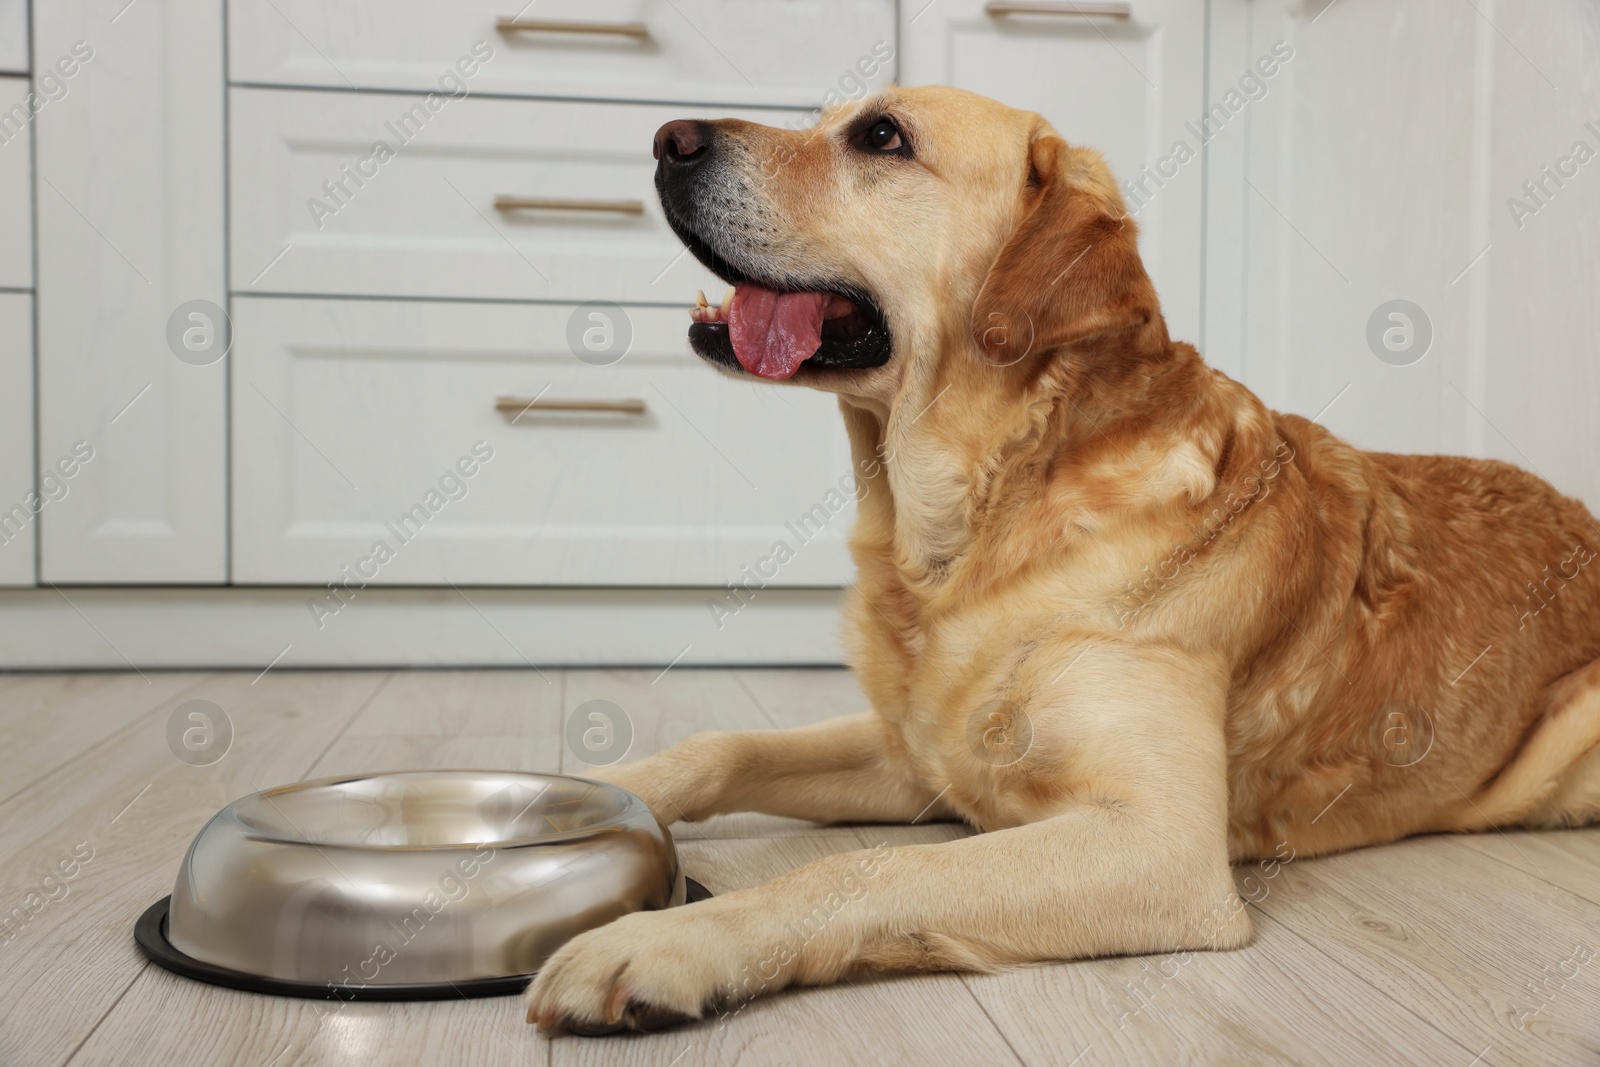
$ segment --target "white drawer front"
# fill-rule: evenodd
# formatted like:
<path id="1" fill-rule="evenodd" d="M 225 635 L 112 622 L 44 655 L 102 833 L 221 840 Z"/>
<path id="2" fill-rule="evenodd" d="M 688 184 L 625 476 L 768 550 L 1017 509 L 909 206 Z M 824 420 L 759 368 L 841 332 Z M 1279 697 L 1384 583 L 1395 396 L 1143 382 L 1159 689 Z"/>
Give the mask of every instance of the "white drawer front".
<path id="1" fill-rule="evenodd" d="M 26 294 L 0 293 L 0 585 L 33 585 L 35 580 L 35 550 L 41 500 L 34 494 L 35 482 L 32 466 L 34 447 L 32 297 Z M 49 486 L 50 503 L 65 499 L 70 492 L 70 484 L 55 476 Z"/>
<path id="2" fill-rule="evenodd" d="M 231 77 L 237 82 L 432 91 L 463 57 L 489 56 L 468 79 L 475 92 L 586 98 L 819 106 L 828 92 L 850 92 L 893 79 L 894 0 L 541 0 L 536 5 L 519 0 L 409 0 L 379 4 L 336 0 L 234 0 L 229 4 Z M 497 31 L 499 20 L 520 14 L 541 28 Z M 579 28 L 620 32 L 570 32 Z"/>
<path id="3" fill-rule="evenodd" d="M 632 347 L 612 366 L 592 365 L 574 357 L 567 340 L 572 306 L 236 298 L 232 389 L 234 581 L 325 585 L 355 577 L 376 584 L 701 585 L 838 585 L 849 572 L 845 544 L 854 509 L 839 490 L 852 471 L 846 438 L 833 399 L 813 392 L 728 381 L 687 352 L 685 311 L 629 307 Z M 645 414 L 496 411 L 502 395 L 557 401 L 644 401 Z M 472 476 L 456 473 L 463 458 Z"/>
<path id="4" fill-rule="evenodd" d="M 654 189 L 653 135 L 662 123 L 697 113 L 682 107 L 480 99 L 453 100 L 427 119 L 421 96 L 237 90 L 232 93 L 232 259 L 235 290 L 249 292 L 570 300 L 604 298 L 622 302 L 691 303 L 697 287 L 718 293 L 719 282 L 685 251 L 664 220 Z M 640 212 L 548 209 L 500 211 L 494 205 L 501 196 L 604 202 Z M 800 112 L 744 111 L 739 116 L 775 124 Z M 395 148 L 391 159 L 373 147 L 378 140 Z"/>
<path id="5" fill-rule="evenodd" d="M 32 286 L 32 251 L 31 142 L 30 119 L 21 118 L 27 111 L 28 78 L 0 77 L 0 288 L 28 288 Z"/>
<path id="6" fill-rule="evenodd" d="M 0 0 L 0 72 L 17 73 L 26 73 L 29 68 L 28 0 Z"/>

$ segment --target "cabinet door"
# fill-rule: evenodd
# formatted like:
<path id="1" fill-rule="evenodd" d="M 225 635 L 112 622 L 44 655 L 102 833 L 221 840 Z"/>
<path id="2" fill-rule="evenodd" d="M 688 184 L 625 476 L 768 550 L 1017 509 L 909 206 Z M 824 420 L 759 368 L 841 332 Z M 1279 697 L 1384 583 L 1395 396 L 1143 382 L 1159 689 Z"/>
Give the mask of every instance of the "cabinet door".
<path id="1" fill-rule="evenodd" d="M 1593 430 L 1600 416 L 1600 269 L 1600 90 L 1594 81 L 1595 8 L 1580 4 L 1461 6 L 1450 0 L 1401 0 L 1389 3 L 1217 0 L 1212 7 L 1213 75 L 1232 76 L 1278 41 L 1294 49 L 1266 98 L 1252 106 L 1246 128 L 1227 131 L 1212 144 L 1208 252 L 1216 349 L 1209 358 L 1235 360 L 1242 379 L 1275 408 L 1311 416 L 1360 447 L 1391 452 L 1486 454 L 1540 473 L 1593 506 L 1600 505 L 1600 475 Z M 1545 561 L 1528 561 L 1531 578 Z"/>
<path id="2" fill-rule="evenodd" d="M 26 77 L 0 77 L 0 289 L 31 289 L 33 264 L 31 172 L 31 136 L 26 119 L 18 117 L 26 113 L 29 82 Z"/>
<path id="3" fill-rule="evenodd" d="M 854 516 L 850 451 L 835 400 L 823 393 L 728 381 L 687 351 L 684 308 L 267 298 L 237 297 L 233 380 L 235 577 L 238 582 L 310 584 L 609 585 L 750 586 L 840 585 L 849 573 L 845 540 Z"/>
<path id="4" fill-rule="evenodd" d="M 0 0 L 0 72 L 23 73 L 28 72 L 28 0 Z"/>
<path id="5" fill-rule="evenodd" d="M 0 585 L 32 585 L 35 580 L 35 556 L 37 517 L 41 508 L 41 497 L 35 493 L 33 462 L 33 387 L 32 301 L 26 293 L 0 293 Z M 59 500 L 70 491 L 70 484 L 58 479 L 51 483 L 49 494 Z"/>
<path id="6" fill-rule="evenodd" d="M 84 440 L 96 452 L 67 499 L 46 509 L 41 519 L 41 574 L 51 582 L 219 583 L 226 579 L 225 364 L 215 349 L 186 348 L 185 336 L 226 337 L 216 309 L 226 302 L 224 273 L 222 9 L 214 0 L 174 0 L 126 5 L 56 0 L 34 6 L 36 83 L 60 56 L 79 60 L 34 120 L 39 248 L 37 280 L 41 467 L 53 464 Z"/>
<path id="7" fill-rule="evenodd" d="M 1142 184 L 1142 195 L 1128 195 L 1130 209 L 1140 226 L 1140 251 L 1158 291 L 1172 337 L 1200 342 L 1202 206 L 1204 114 L 1204 5 L 1190 0 L 1135 0 L 1127 4 L 1082 4 L 1082 9 L 1127 9 L 1127 18 L 1077 13 L 1078 4 L 1021 0 L 1004 4 L 983 0 L 909 0 L 901 5 L 901 74 L 904 84 L 946 84 L 973 91 L 1015 107 L 1039 112 L 1066 140 L 1101 150 L 1123 188 Z"/>
<path id="8" fill-rule="evenodd" d="M 1243 21 L 1216 34 L 1221 71 L 1237 70 L 1279 40 L 1292 50 L 1265 99 L 1252 106 L 1248 129 L 1229 130 L 1213 144 L 1214 195 L 1242 212 L 1231 224 L 1219 217 L 1211 231 L 1217 291 L 1224 292 L 1236 263 L 1241 272 L 1238 375 L 1272 407 L 1317 419 L 1360 447 L 1407 453 L 1445 450 L 1443 415 L 1449 402 L 1459 404 L 1440 359 L 1459 359 L 1468 343 L 1468 298 L 1474 281 L 1462 273 L 1486 241 L 1474 245 L 1473 216 L 1486 223 L 1473 189 L 1486 177 L 1474 143 L 1483 102 L 1477 99 L 1477 17 L 1445 0 L 1388 4 L 1275 2 L 1233 4 Z M 1381 309 L 1397 299 L 1421 309 L 1430 328 L 1403 304 Z M 1376 352 L 1365 335 L 1374 320 L 1379 348 Z"/>

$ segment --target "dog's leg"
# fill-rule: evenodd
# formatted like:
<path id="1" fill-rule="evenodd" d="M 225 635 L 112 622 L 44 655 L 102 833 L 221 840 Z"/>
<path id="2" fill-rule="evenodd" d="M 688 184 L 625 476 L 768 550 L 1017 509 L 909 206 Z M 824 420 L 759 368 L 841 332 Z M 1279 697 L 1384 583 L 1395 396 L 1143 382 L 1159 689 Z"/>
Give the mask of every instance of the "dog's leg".
<path id="1" fill-rule="evenodd" d="M 949 814 L 937 802 L 937 791 L 921 785 L 892 730 L 875 715 L 867 712 L 792 730 L 713 732 L 694 735 L 658 754 L 633 763 L 590 771 L 590 776 L 619 785 L 644 799 L 665 824 L 681 819 L 696 820 L 720 813 L 747 811 L 827 822 L 904 822 Z"/>
<path id="2" fill-rule="evenodd" d="M 1060 685 L 1029 706 L 1035 747 L 1012 782 L 1018 795 L 1055 797 L 1050 815 L 1024 825 L 947 843 L 838 854 L 803 866 L 768 884 L 681 908 L 632 914 L 573 939 L 555 954 L 528 990 L 528 1018 L 544 1026 L 596 1033 L 698 1016 L 792 984 L 826 983 L 861 969 L 992 969 L 1012 963 L 1112 954 L 1236 947 L 1249 939 L 1250 923 L 1232 882 L 1227 851 L 1225 754 L 1222 727 L 1225 680 L 1216 664 L 1164 673 L 1174 663 L 1110 653 L 1072 672 L 1070 690 Z"/>
<path id="3" fill-rule="evenodd" d="M 1451 829 L 1479 830 L 1518 823 L 1533 827 L 1563 827 L 1585 825 L 1600 819 L 1600 662 L 1594 662 L 1564 677 L 1541 694 L 1541 714 L 1517 751 L 1515 757 L 1472 802 L 1469 809 L 1459 812 Z"/>

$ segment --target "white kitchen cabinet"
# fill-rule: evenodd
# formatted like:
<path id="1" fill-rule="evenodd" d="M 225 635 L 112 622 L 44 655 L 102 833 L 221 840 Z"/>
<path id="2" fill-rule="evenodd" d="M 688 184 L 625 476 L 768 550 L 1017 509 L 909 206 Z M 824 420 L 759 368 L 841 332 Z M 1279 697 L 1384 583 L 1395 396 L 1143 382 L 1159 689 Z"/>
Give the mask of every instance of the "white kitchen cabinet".
<path id="1" fill-rule="evenodd" d="M 1449 369 L 1466 400 L 1451 391 L 1446 417 L 1454 428 L 1445 445 L 1532 467 L 1600 514 L 1600 254 L 1600 81 L 1600 6 L 1570 1 L 1553 6 L 1500 3 L 1493 10 L 1496 28 L 1477 20 L 1475 51 L 1475 144 L 1489 165 L 1474 188 L 1475 208 L 1467 250 L 1489 249 L 1457 286 L 1470 286 L 1465 367 Z M 1541 560 L 1529 573 L 1531 579 L 1546 563 Z"/>
<path id="2" fill-rule="evenodd" d="M 1099 149 L 1126 191 L 1131 182 L 1142 190 L 1126 196 L 1140 230 L 1140 251 L 1158 291 L 1172 337 L 1195 342 L 1201 340 L 1203 142 L 1213 131 L 1204 126 L 1206 6 L 1193 0 L 1137 0 L 1124 4 L 973 0 L 909 0 L 901 6 L 901 80 L 908 85 L 947 84 L 989 96 L 1011 106 L 1039 112 L 1067 141 Z M 1128 9 L 1127 19 L 1085 12 L 1106 8 Z"/>
<path id="3" fill-rule="evenodd" d="M 1281 40 L 1294 50 L 1266 97 L 1212 143 L 1208 270 L 1212 361 L 1231 368 L 1272 406 L 1314 417 L 1360 447 L 1385 451 L 1490 455 L 1535 471 L 1600 508 L 1600 478 L 1592 432 L 1600 420 L 1600 164 L 1600 90 L 1593 81 L 1600 19 L 1591 4 L 1461 6 L 1448 0 L 1411 0 L 1396 4 L 1284 0 L 1221 0 L 1214 8 L 1212 75 L 1225 79 Z M 1528 561 L 1530 578 L 1544 561 Z"/>
<path id="4" fill-rule="evenodd" d="M 28 0 L 0 0 L 0 73 L 27 73 L 29 66 L 28 43 Z"/>
<path id="5" fill-rule="evenodd" d="M 687 311 L 656 307 L 590 309 L 564 305 L 320 300 L 238 297 L 233 376 L 234 575 L 240 583 L 359 584 L 556 585 L 840 585 L 850 573 L 845 544 L 853 515 L 848 444 L 833 397 L 809 391 L 727 381 L 686 350 Z M 568 337 L 611 328 L 614 356 L 577 357 Z M 496 404 L 511 397 L 614 409 L 564 412 Z"/>
<path id="6" fill-rule="evenodd" d="M 497 29 L 524 4 L 289 0 L 56 0 L 30 11 L 24 0 L 0 0 L 0 149 L 0 508 L 22 500 L 82 442 L 95 456 L 0 555 L 0 583 L 316 585 L 339 581 L 478 439 L 497 456 L 370 580 L 385 585 L 712 587 L 748 580 L 781 540 L 797 550 L 762 583 L 835 587 L 846 580 L 850 505 L 828 509 L 850 467 L 837 412 L 826 396 L 718 377 L 689 354 L 683 335 L 694 289 L 721 290 L 669 232 L 652 190 L 651 134 L 668 118 L 733 115 L 790 128 L 811 122 L 811 108 L 888 81 L 955 84 L 1043 114 L 1067 139 L 1103 150 L 1131 205 L 1172 332 L 1280 409 L 1314 416 L 1363 447 L 1498 455 L 1600 505 L 1591 428 L 1600 422 L 1600 170 L 1584 160 L 1557 185 L 1547 178 L 1582 140 L 1600 157 L 1593 4 L 1460 6 L 1448 0 L 1132 0 L 1127 6 L 996 0 L 788 0 L 544 0 L 520 14 L 545 26 Z M 575 358 L 567 330 L 579 303 L 620 305 L 635 333 L 628 356 L 608 367 Z M 1422 308 L 1431 340 L 1415 357 L 1372 349 L 1373 314 L 1394 299 Z M 168 338 L 201 328 L 187 306 L 231 303 L 237 320 L 234 353 L 209 363 Z M 644 413 L 499 413 L 495 398 L 548 391 L 546 399 L 644 402 Z M 405 142 L 357 183 L 349 177 L 380 140 Z M 799 545 L 792 524 L 822 504 L 825 528 Z M 628 26 L 628 33 L 569 33 L 571 21 Z M 498 211 L 499 196 L 553 203 Z M 17 117 L 31 83 L 45 102 Z M 628 210 L 574 212 L 574 199 Z"/>
<path id="7" fill-rule="evenodd" d="M 430 114 L 421 96 L 234 89 L 232 101 L 232 261 L 236 292 L 318 294 L 674 303 L 688 306 L 699 288 L 720 296 L 723 285 L 688 253 L 667 225 L 654 189 L 653 137 L 661 124 L 686 115 L 682 106 L 487 99 L 451 101 Z M 805 112 L 744 110 L 734 116 L 771 123 L 804 120 Z M 496 210 L 504 197 L 531 198 L 547 206 Z M 390 147 L 393 156 L 373 150 L 378 140 Z"/>
<path id="8" fill-rule="evenodd" d="M 33 261 L 31 172 L 32 168 L 31 137 L 27 122 L 19 117 L 18 108 L 25 109 L 29 82 L 26 77 L 0 77 L 0 289 L 26 289 L 32 286 Z"/>
<path id="9" fill-rule="evenodd" d="M 37 78 L 63 56 L 93 51 L 34 120 L 37 177 L 38 273 L 39 464 L 47 468 L 84 440 L 97 452 L 68 499 L 47 509 L 41 520 L 41 577 L 52 582 L 135 583 L 220 582 L 226 580 L 226 360 L 200 365 L 179 358 L 168 338 L 176 313 L 187 329 L 190 301 L 225 304 L 222 8 L 211 0 L 176 0 L 128 5 L 52 0 L 32 12 Z"/>
<path id="10" fill-rule="evenodd" d="M 32 298 L 25 293 L 0 293 L 0 586 L 31 585 L 35 580 L 36 539 L 41 498 L 35 491 L 33 432 L 33 365 Z M 50 484 L 51 507 L 70 496 L 71 481 L 58 479 Z"/>
<path id="11" fill-rule="evenodd" d="M 1476 17 L 1462 18 L 1457 4 L 1413 0 L 1399 7 L 1375 4 L 1336 5 L 1320 19 L 1321 5 L 1281 4 L 1247 5 L 1249 51 L 1261 52 L 1281 40 L 1293 49 L 1266 98 L 1251 106 L 1248 128 L 1212 145 L 1217 156 L 1243 154 L 1243 173 L 1218 175 L 1219 185 L 1243 206 L 1240 376 L 1272 406 L 1316 418 L 1362 447 L 1401 452 L 1447 451 L 1446 413 L 1463 404 L 1446 369 L 1466 358 L 1473 278 L 1462 273 L 1488 240 L 1474 235 L 1475 222 L 1488 223 L 1474 190 L 1487 178 L 1480 146 Z M 1397 349 L 1384 360 L 1371 349 L 1366 336 L 1369 319 L 1383 304 L 1404 299 L 1426 310 L 1432 341 L 1421 347 L 1425 324 L 1379 316 Z M 1417 350 L 1400 352 L 1408 327 Z M 1367 74 L 1352 76 L 1358 55 Z M 1234 67 L 1246 51 L 1235 45 Z"/>
<path id="12" fill-rule="evenodd" d="M 537 5 L 503 0 L 398 0 L 381 4 L 331 3 L 326 0 L 230 0 L 229 7 L 231 77 L 240 83 L 436 91 L 462 57 L 489 56 L 465 83 L 473 92 L 618 100 L 669 100 L 717 104 L 819 106 L 829 89 L 846 94 L 893 79 L 893 66 L 874 62 L 895 39 L 895 4 L 890 0 L 542 0 Z"/>

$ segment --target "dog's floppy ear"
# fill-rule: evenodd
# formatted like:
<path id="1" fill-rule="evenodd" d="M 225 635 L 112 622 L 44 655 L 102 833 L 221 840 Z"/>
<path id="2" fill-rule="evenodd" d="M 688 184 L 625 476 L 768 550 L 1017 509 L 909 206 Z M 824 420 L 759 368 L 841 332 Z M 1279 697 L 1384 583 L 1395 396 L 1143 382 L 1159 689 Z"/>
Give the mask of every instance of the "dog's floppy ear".
<path id="1" fill-rule="evenodd" d="M 1015 363 L 1029 355 L 1126 330 L 1135 346 L 1166 348 L 1167 338 L 1156 295 L 1137 252 L 1136 230 L 1106 165 L 1094 150 L 1070 146 L 1048 130 L 1036 132 L 1031 142 L 1028 180 L 1017 222 L 988 273 L 973 307 L 972 334 L 985 359 L 1000 366 Z"/>

